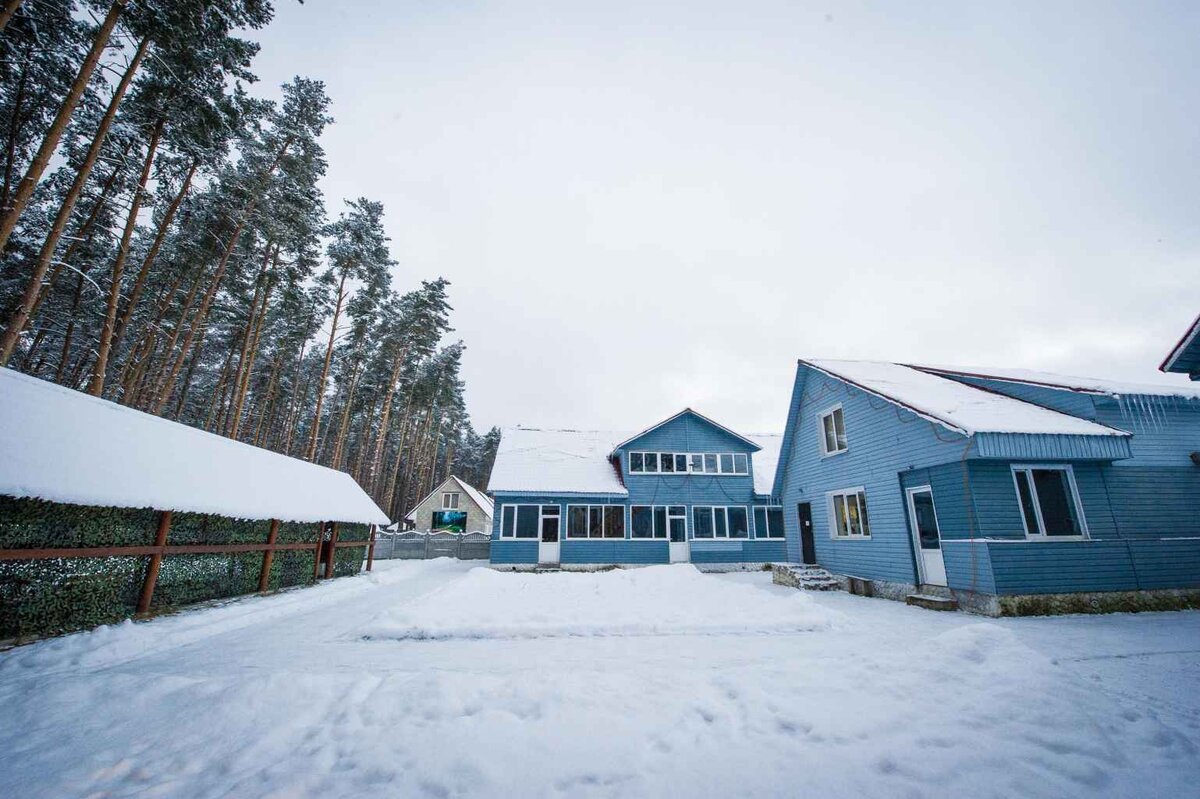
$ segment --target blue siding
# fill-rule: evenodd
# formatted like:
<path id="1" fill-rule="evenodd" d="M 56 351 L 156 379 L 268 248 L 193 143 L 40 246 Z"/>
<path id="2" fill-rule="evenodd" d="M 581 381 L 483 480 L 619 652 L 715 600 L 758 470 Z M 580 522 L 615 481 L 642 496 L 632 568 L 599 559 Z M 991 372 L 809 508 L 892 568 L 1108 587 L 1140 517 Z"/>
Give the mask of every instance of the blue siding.
<path id="1" fill-rule="evenodd" d="M 949 587 L 956 589 L 988 594 L 997 593 L 988 543 L 980 541 L 952 540 L 944 543 L 942 548 Z"/>
<path id="2" fill-rule="evenodd" d="M 783 540 L 761 541 L 736 540 L 732 541 L 705 541 L 691 541 L 690 552 L 691 561 L 697 563 L 736 563 L 785 562 L 787 558 L 786 546 Z"/>
<path id="3" fill-rule="evenodd" d="M 561 564 L 660 564 L 669 562 L 669 550 L 667 542 L 655 540 L 614 540 L 563 540 L 560 549 Z"/>
<path id="4" fill-rule="evenodd" d="M 835 572 L 869 578 L 912 583 L 917 581 L 900 473 L 960 462 L 972 452 L 971 440 L 801 364 L 789 415 L 794 421 L 785 435 L 783 501 L 789 560 L 799 561 L 799 535 L 796 503 L 811 501 L 817 562 Z M 833 540 L 825 492 L 858 486 L 865 486 L 872 538 L 861 540 Z M 842 405 L 849 450 L 843 453 L 823 458 L 820 448 L 818 413 L 838 403 Z M 935 489 L 940 524 L 945 513 L 950 529 L 969 524 L 965 518 L 953 519 L 950 495 Z M 961 493 L 961 475 L 956 489 Z"/>
<path id="5" fill-rule="evenodd" d="M 490 562 L 494 564 L 506 565 L 533 564 L 538 563 L 538 542 L 534 540 L 518 540 L 510 539 L 498 540 L 494 538 L 490 546 Z"/>
<path id="6" fill-rule="evenodd" d="M 800 559 L 795 502 L 812 501 L 817 561 L 838 573 L 903 582 L 917 580 L 903 489 L 918 485 L 932 486 L 950 587 L 1012 595 L 1200 586 L 1200 470 L 1189 460 L 1189 452 L 1200 451 L 1200 401 L 1172 398 L 1112 397 L 990 380 L 961 380 L 1134 433 L 1133 437 L 1085 444 L 1074 437 L 976 436 L 974 443 L 803 365 L 798 369 L 778 481 L 784 500 L 789 560 Z M 1027 541 L 1010 465 L 1025 462 L 1071 463 L 1091 540 L 1084 541 Z M 870 540 L 831 540 L 825 492 L 860 485 L 866 487 L 872 535 Z M 845 417 L 849 452 L 823 459 L 819 449 L 817 414 L 840 401 Z"/>

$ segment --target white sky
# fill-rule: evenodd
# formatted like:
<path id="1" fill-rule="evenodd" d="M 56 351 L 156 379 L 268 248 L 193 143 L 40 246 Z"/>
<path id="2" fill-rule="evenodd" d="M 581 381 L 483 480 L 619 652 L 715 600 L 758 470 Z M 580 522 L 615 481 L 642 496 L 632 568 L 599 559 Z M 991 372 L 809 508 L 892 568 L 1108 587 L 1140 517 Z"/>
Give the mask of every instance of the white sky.
<path id="1" fill-rule="evenodd" d="M 544 2 L 277 1 L 277 21 L 259 35 L 262 94 L 297 73 L 326 80 L 337 122 L 323 137 L 331 168 L 324 186 L 332 215 L 343 198 L 363 196 L 384 201 L 399 289 L 442 274 L 450 280 L 456 335 L 464 338 L 468 406 L 477 427 L 514 424 L 617 429 L 640 429 L 690 404 L 738 430 L 781 431 L 797 356 L 835 357 L 1032 368 L 1129 380 L 1172 381 L 1155 368 L 1200 309 L 1199 3 L 1061 3 Z"/>

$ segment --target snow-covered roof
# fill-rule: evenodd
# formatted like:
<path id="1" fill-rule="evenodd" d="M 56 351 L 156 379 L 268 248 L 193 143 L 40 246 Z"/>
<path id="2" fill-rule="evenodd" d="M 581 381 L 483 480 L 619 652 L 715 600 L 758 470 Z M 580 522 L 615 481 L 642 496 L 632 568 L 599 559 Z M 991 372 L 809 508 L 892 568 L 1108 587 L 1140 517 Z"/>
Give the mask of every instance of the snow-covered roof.
<path id="1" fill-rule="evenodd" d="M 716 422 L 710 418 L 689 407 L 651 426 L 629 436 L 615 445 L 611 454 L 616 454 L 615 450 L 625 446 L 631 442 L 687 414 L 693 415 L 733 437 L 753 447 L 759 446 L 756 442 Z"/>
<path id="2" fill-rule="evenodd" d="M 746 436 L 762 448 L 752 456 L 753 461 L 754 493 L 766 495 L 771 494 L 780 456 L 782 441 L 782 435 L 762 435 L 757 434 Z"/>
<path id="3" fill-rule="evenodd" d="M 1192 375 L 1192 379 L 1196 379 L 1196 375 L 1200 373 L 1200 315 L 1198 315 L 1190 327 L 1181 338 L 1159 367 L 1162 372 L 1180 372 Z"/>
<path id="4" fill-rule="evenodd" d="M 1006 433 L 1097 436 L 1129 436 L 1129 433 L 969 385 L 906 365 L 885 362 L 808 359 L 800 362 L 918 414 L 947 428 L 969 436 L 978 433 Z"/>
<path id="5" fill-rule="evenodd" d="M 1071 376 L 1025 369 L 964 368 L 915 364 L 914 368 L 940 374 L 989 379 L 1069 390 L 1076 392 L 1117 397 L 1127 395 L 1163 396 L 1167 397 L 1200 398 L 1200 388 L 1184 384 L 1135 383 L 1096 378 Z"/>
<path id="6" fill-rule="evenodd" d="M 405 517 L 405 521 L 415 521 L 415 509 L 419 507 L 434 495 L 445 490 L 448 485 L 452 483 L 466 493 L 476 505 L 490 517 L 494 514 L 494 508 L 492 500 L 485 494 L 454 475 L 450 475 L 442 483 L 413 506 L 414 512 Z"/>
<path id="7" fill-rule="evenodd" d="M 237 518 L 307 522 L 330 521 L 388 524 L 388 517 L 348 474 L 229 439 L 9 370 L 0 367 L 0 441 L 4 447 L 0 463 L 0 494 L 74 504 L 208 513 Z"/>
<path id="8" fill-rule="evenodd" d="M 503 429 L 488 487 L 489 492 L 544 492 L 557 491 L 571 493 L 628 495 L 609 456 L 616 444 L 629 436 L 627 432 L 538 429 L 515 427 Z"/>

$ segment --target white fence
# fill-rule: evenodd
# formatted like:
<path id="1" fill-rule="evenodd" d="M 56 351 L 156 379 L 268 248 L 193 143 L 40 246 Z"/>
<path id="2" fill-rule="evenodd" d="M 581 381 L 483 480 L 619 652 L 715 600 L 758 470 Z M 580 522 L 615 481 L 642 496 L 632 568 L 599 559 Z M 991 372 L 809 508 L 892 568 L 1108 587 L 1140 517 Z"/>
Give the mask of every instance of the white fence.
<path id="1" fill-rule="evenodd" d="M 490 533 L 478 531 L 466 533 L 408 531 L 396 533 L 381 532 L 377 534 L 374 557 L 378 559 L 424 559 L 440 557 L 487 560 L 490 556 Z"/>

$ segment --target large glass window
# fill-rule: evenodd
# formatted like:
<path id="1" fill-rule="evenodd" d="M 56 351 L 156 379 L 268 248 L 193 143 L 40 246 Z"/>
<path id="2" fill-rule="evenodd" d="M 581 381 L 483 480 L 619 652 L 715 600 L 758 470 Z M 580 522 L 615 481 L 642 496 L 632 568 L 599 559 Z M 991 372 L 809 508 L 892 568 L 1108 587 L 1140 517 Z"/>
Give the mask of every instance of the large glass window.
<path id="1" fill-rule="evenodd" d="M 847 445 L 844 421 L 844 415 L 841 406 L 837 406 L 820 415 L 822 447 L 823 453 L 827 455 L 836 454 L 847 450 Z"/>
<path id="2" fill-rule="evenodd" d="M 628 473 L 633 474 L 669 474 L 676 475 L 699 474 L 748 475 L 750 462 L 748 453 L 685 453 L 663 452 L 628 452 Z"/>
<path id="3" fill-rule="evenodd" d="M 1086 535 L 1082 511 L 1078 503 L 1073 472 L 1069 466 L 1052 467 L 1014 467 L 1013 471 L 1027 537 L 1061 538 L 1082 537 Z"/>
<path id="4" fill-rule="evenodd" d="M 675 473 L 675 461 L 673 453 L 660 453 L 659 457 L 660 463 L 660 470 L 664 473 Z"/>
<path id="5" fill-rule="evenodd" d="M 864 489 L 857 488 L 831 492 L 828 496 L 830 527 L 832 535 L 839 538 L 866 538 L 870 536 L 870 530 Z"/>
<path id="6" fill-rule="evenodd" d="M 755 538 L 761 539 L 774 538 L 781 539 L 785 537 L 784 530 L 783 512 L 781 507 L 756 507 L 754 511 L 755 529 Z"/>
<path id="7" fill-rule="evenodd" d="M 749 538 L 749 522 L 747 510 L 744 506 L 715 507 L 707 506 L 693 506 L 693 538 L 701 539 L 722 538 Z"/>
<path id="8" fill-rule="evenodd" d="M 648 539 L 654 537 L 652 509 L 650 506 L 632 506 L 630 511 L 631 527 L 631 537 L 635 539 Z"/>
<path id="9" fill-rule="evenodd" d="M 700 539 L 710 539 L 714 537 L 713 528 L 713 516 L 711 507 L 701 506 L 693 506 L 693 538 Z"/>
<path id="10" fill-rule="evenodd" d="M 573 505 L 568 507 L 567 518 L 567 539 L 577 539 L 624 538 L 624 507 L 619 505 Z"/>
<path id="11" fill-rule="evenodd" d="M 642 473 L 645 471 L 644 456 L 642 452 L 631 452 L 629 455 L 629 473 Z"/>
<path id="12" fill-rule="evenodd" d="M 749 538 L 749 522 L 746 508 L 741 506 L 735 506 L 726 509 L 728 520 L 728 537 L 733 538 Z"/>
<path id="13" fill-rule="evenodd" d="M 513 538 L 536 539 L 539 535 L 539 522 L 542 506 L 538 505 L 504 505 L 501 510 L 501 538 Z"/>
<path id="14" fill-rule="evenodd" d="M 713 474 L 717 473 L 717 458 L 716 454 L 706 453 L 704 456 L 704 473 Z"/>

